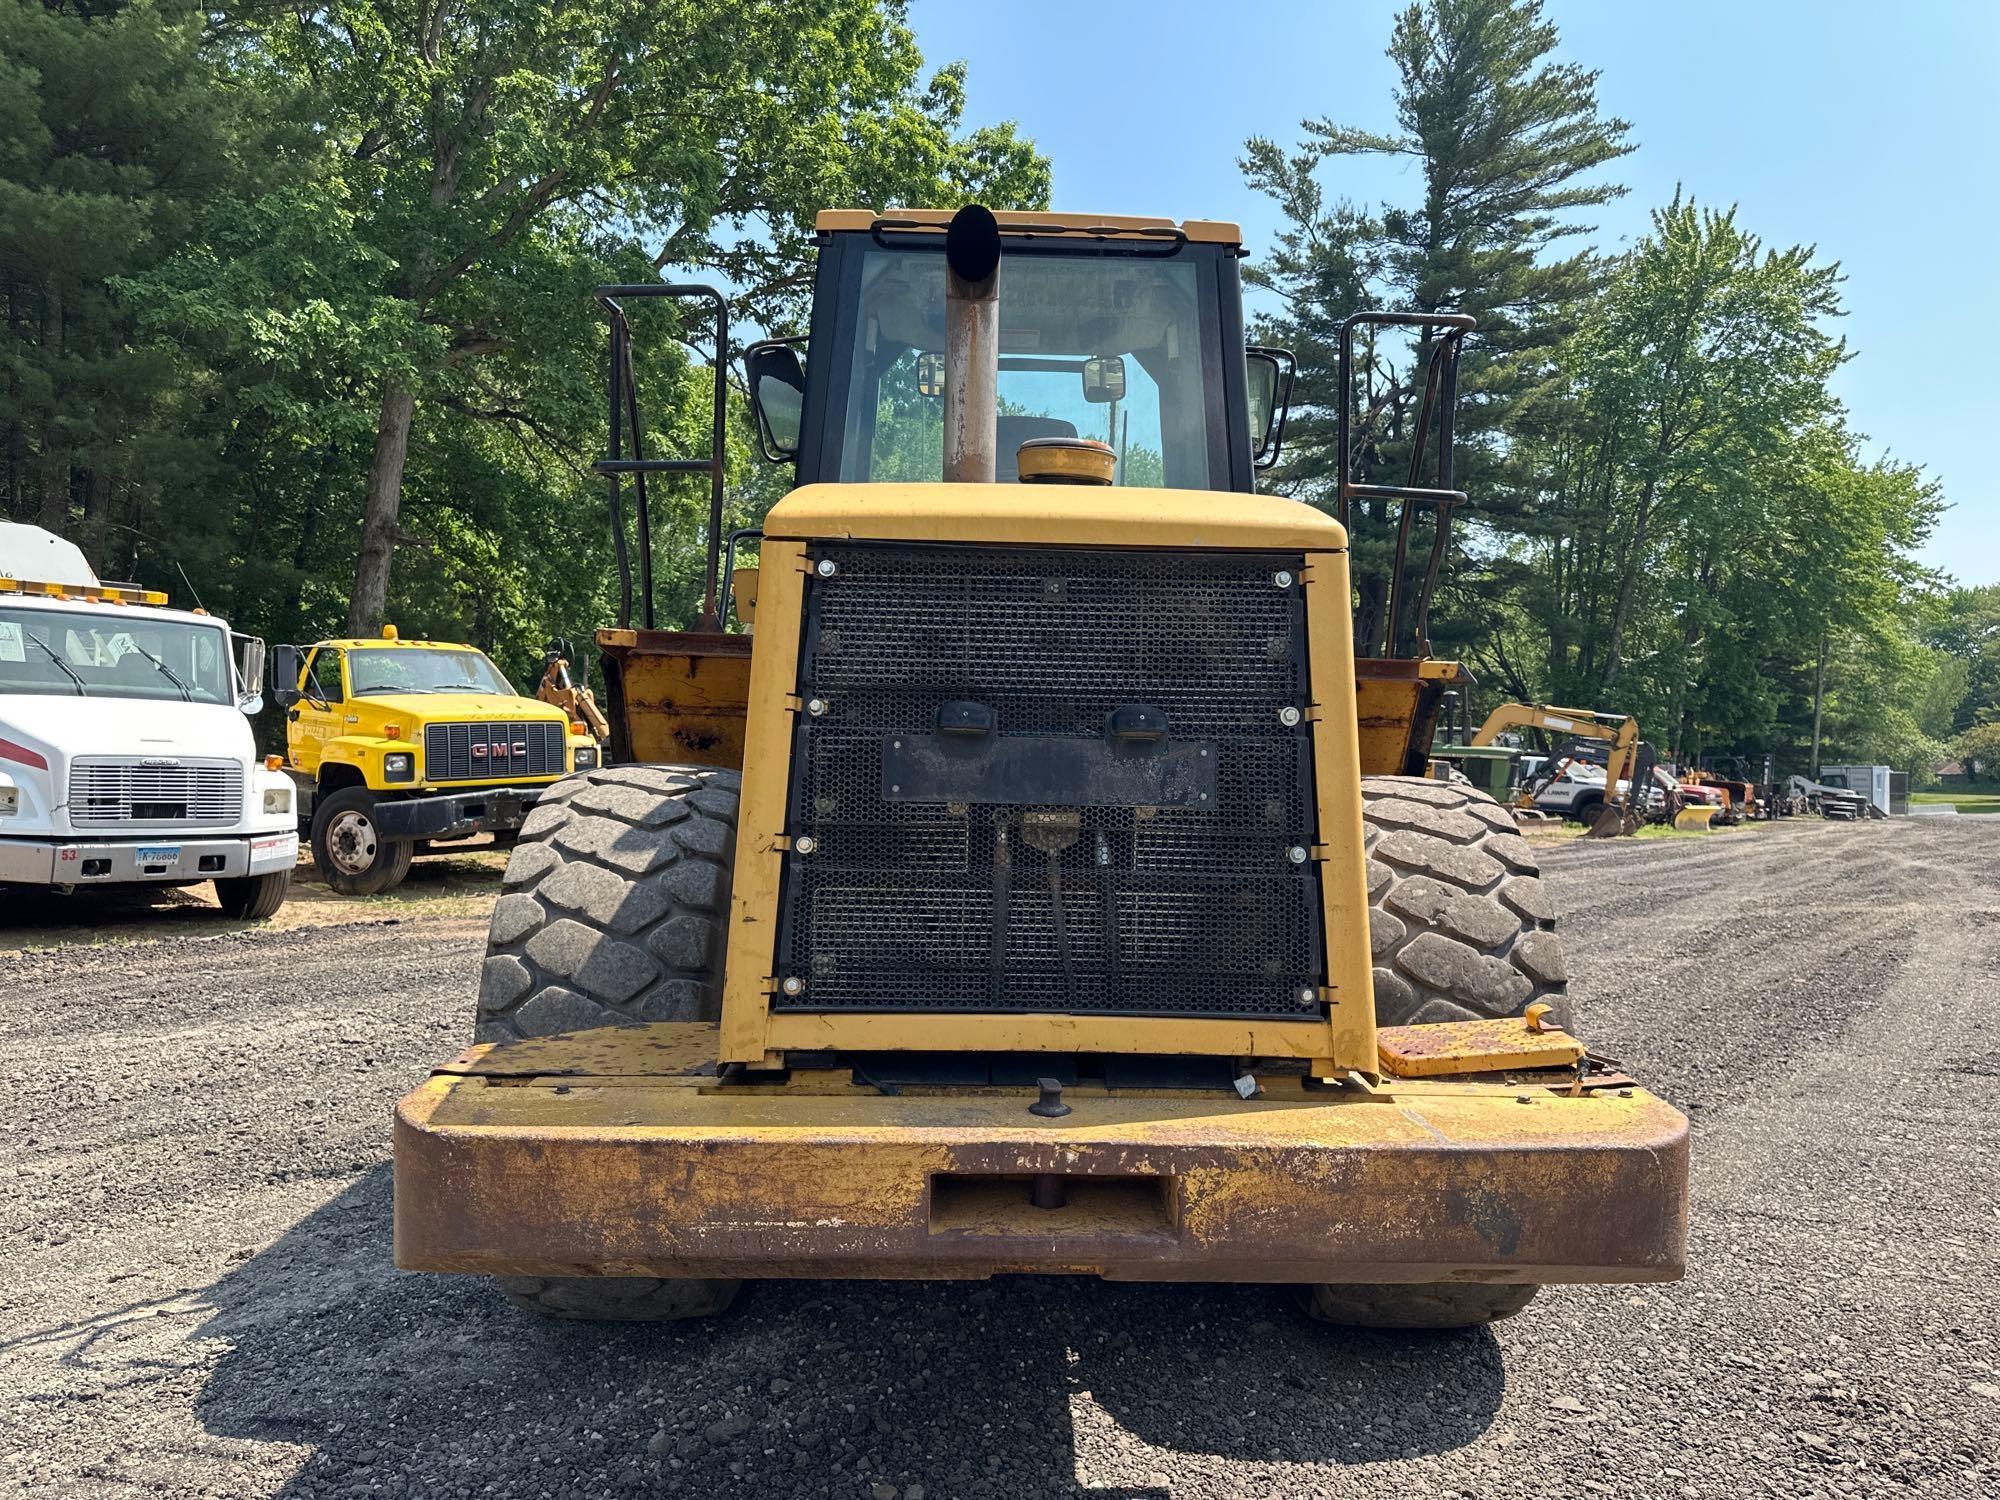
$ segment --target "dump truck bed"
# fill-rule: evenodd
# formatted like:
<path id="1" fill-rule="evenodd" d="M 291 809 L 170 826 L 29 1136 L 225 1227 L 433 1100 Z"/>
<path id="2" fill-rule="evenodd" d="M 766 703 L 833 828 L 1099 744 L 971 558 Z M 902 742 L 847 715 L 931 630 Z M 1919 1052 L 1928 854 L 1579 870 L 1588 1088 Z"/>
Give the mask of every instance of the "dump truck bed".
<path id="1" fill-rule="evenodd" d="M 483 1274 L 744 1277 L 978 1278 L 1014 1272 L 1092 1274 L 1114 1279 L 1289 1282 L 1633 1282 L 1677 1279 L 1684 1265 L 1687 1122 L 1674 1108 L 1624 1079 L 1587 1081 L 1558 1070 L 1477 1079 L 1399 1079 L 1326 1086 L 1294 1074 L 1266 1077 L 1256 1098 L 1211 1090 L 1127 1089 L 1080 1081 L 1062 1091 L 1067 1115 L 1036 1116 L 1034 1087 L 868 1086 L 844 1068 L 758 1083 L 718 1077 L 715 1027 L 663 1023 L 473 1048 L 439 1069 L 399 1104 L 396 1117 L 396 1263 L 405 1269 Z"/>

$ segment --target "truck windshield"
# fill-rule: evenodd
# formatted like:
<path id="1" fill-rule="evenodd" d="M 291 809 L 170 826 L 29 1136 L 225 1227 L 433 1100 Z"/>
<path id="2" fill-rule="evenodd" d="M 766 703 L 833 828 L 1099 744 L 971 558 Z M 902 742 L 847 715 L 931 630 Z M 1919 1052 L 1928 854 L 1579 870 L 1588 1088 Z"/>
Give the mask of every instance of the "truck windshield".
<path id="1" fill-rule="evenodd" d="M 227 636 L 220 627 L 152 617 L 137 609 L 76 612 L 19 607 L 0 609 L 0 693 L 233 703 Z"/>
<path id="2" fill-rule="evenodd" d="M 1203 376 L 1222 367 L 1213 350 L 1204 350 L 1214 320 L 1202 318 L 1199 267 L 1190 256 L 1037 253 L 1008 256 L 1001 272 L 997 479 L 1017 480 L 1016 452 L 1030 438 L 1080 437 L 1106 441 L 1118 455 L 1114 481 L 1122 486 L 1210 487 L 1210 399 L 1222 401 Z M 833 415 L 842 425 L 841 481 L 938 481 L 942 476 L 945 279 L 942 253 L 874 248 L 864 252 L 844 412 Z"/>
<path id="3" fill-rule="evenodd" d="M 512 685 L 484 655 L 476 651 L 421 648 L 368 648 L 348 652 L 351 695 L 461 692 L 514 696 Z"/>

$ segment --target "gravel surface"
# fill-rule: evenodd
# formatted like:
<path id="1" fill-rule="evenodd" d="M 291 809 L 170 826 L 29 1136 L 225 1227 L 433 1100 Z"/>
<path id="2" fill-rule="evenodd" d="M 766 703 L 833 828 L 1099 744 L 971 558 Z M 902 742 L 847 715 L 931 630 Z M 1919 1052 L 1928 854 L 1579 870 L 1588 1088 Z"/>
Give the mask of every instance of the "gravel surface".
<path id="1" fill-rule="evenodd" d="M 0 1067 L 10 1114 L 0 1155 L 0 1491 L 38 1494 L 578 1496 L 624 1493 L 945 1499 L 962 1496 L 1992 1496 L 2000 1473 L 2000 817 L 1846 826 L 1800 823 L 1697 840 L 1564 845 L 1550 850 L 1587 1038 L 1690 1111 L 1696 1129 L 1693 1271 L 1673 1287 L 1553 1289 L 1510 1324 L 1446 1337 L 1347 1333 L 1304 1322 L 1277 1290 L 1015 1279 L 979 1284 L 764 1283 L 715 1323 L 638 1329 L 541 1323 L 515 1312 L 479 1282 L 396 1274 L 389 1265 L 389 1105 L 468 1034 L 484 923 L 459 914 L 291 931 L 120 937 L 117 926 L 0 960 Z"/>

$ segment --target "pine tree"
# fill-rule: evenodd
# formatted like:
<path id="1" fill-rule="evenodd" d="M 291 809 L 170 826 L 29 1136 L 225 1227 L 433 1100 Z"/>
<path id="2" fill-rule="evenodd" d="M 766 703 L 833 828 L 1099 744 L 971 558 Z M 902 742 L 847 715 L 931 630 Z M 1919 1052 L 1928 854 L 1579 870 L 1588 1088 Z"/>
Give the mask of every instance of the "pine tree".
<path id="1" fill-rule="evenodd" d="M 1495 490 L 1494 438 L 1544 374 L 1546 354 L 1568 331 L 1575 306 L 1597 279 L 1597 260 L 1587 249 L 1562 253 L 1565 243 L 1590 231 L 1575 215 L 1624 191 L 1595 173 L 1629 151 L 1626 122 L 1599 116 L 1595 73 L 1552 58 L 1559 37 L 1538 0 L 1426 0 L 1400 14 L 1387 52 L 1398 70 L 1396 132 L 1380 134 L 1320 119 L 1303 122 L 1304 142 L 1289 154 L 1266 137 L 1249 140 L 1241 163 L 1251 185 L 1277 201 L 1288 222 L 1269 266 L 1251 268 L 1249 280 L 1277 295 L 1280 310 L 1260 326 L 1260 337 L 1292 347 L 1302 361 L 1286 461 L 1275 482 L 1297 497 L 1330 507 L 1336 479 L 1337 328 L 1346 315 L 1370 305 L 1417 312 L 1464 311 L 1480 321 L 1461 370 L 1459 487 L 1471 492 L 1474 516 L 1507 528 L 1524 524 L 1519 508 Z M 1402 359 L 1388 341 L 1358 349 L 1354 480 L 1400 484 L 1406 473 L 1430 340 L 1426 336 Z M 1359 641 L 1366 650 L 1385 630 L 1394 506 L 1372 501 L 1354 516 Z M 1358 154 L 1410 158 L 1422 168 L 1421 201 L 1369 210 L 1329 194 L 1322 180 L 1328 164 Z"/>
<path id="2" fill-rule="evenodd" d="M 74 535 L 104 568 L 129 571 L 134 497 L 141 489 L 150 446 L 144 439 L 158 403 L 179 379 L 171 349 L 134 349 L 132 314 L 119 295 L 120 278 L 143 272 L 174 251 L 201 207 L 234 172 L 232 107 L 201 58 L 203 12 L 172 0 L 45 0 L 0 6 L 0 288 L 5 295 L 6 333 L 0 348 L 0 471 L 7 514 Z"/>

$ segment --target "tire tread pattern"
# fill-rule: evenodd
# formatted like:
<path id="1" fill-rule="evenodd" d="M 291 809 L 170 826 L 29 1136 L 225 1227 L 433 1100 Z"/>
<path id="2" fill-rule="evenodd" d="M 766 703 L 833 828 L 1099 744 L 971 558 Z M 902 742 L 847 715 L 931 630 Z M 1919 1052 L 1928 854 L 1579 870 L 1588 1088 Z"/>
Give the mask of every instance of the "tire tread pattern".
<path id="1" fill-rule="evenodd" d="M 1423 1024 L 1517 1015 L 1536 1000 L 1553 1005 L 1557 1023 L 1568 1027 L 1567 971 L 1547 890 L 1540 882 L 1536 857 L 1506 809 L 1478 790 L 1420 777 L 1378 776 L 1362 780 L 1377 1021 L 1381 1025 Z"/>
<path id="2" fill-rule="evenodd" d="M 1540 1289 L 1534 1284 L 1436 1283 L 1432 1284 L 1322 1284 L 1301 1288 L 1304 1310 L 1316 1320 L 1346 1326 L 1391 1329 L 1451 1330 L 1484 1325 L 1513 1315 L 1526 1307 Z"/>
<path id="3" fill-rule="evenodd" d="M 546 1317 L 579 1321 L 667 1321 L 716 1315 L 727 1310 L 742 1285 L 740 1281 L 702 1278 L 672 1279 L 611 1277 L 569 1278 L 496 1277 L 505 1298 L 518 1307 Z"/>
<path id="4" fill-rule="evenodd" d="M 501 1041 L 616 1024 L 719 1019 L 739 789 L 737 773 L 700 766 L 645 765 L 602 768 L 571 775 L 551 787 L 525 821 L 508 863 L 493 916 L 478 1002 L 475 1040 Z"/>

